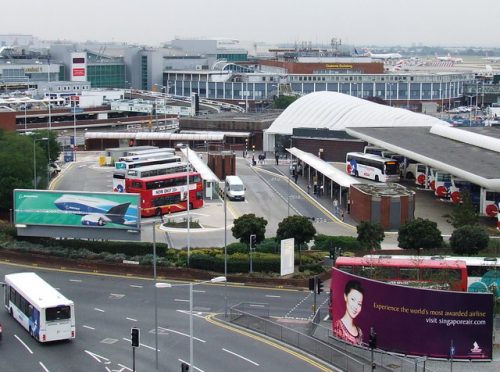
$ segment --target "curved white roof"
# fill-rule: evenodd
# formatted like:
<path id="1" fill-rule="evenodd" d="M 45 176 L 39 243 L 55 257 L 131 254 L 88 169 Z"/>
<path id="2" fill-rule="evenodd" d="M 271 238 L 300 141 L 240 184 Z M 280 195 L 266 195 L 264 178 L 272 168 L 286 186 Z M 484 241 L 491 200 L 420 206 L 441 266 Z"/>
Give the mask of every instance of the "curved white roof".
<path id="1" fill-rule="evenodd" d="M 300 127 L 319 128 L 326 128 L 332 130 L 342 130 L 348 127 L 386 127 L 431 126 L 436 124 L 449 126 L 449 124 L 437 118 L 403 109 L 390 107 L 340 93 L 323 91 L 307 94 L 294 102 L 276 119 L 266 132 L 272 134 L 284 134 L 291 135 L 294 128 Z"/>

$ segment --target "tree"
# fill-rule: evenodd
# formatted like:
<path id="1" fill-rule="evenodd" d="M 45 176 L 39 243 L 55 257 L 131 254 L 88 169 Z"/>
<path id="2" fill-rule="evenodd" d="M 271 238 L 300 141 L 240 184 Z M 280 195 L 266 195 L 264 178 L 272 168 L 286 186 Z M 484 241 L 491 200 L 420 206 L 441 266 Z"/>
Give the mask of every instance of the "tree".
<path id="1" fill-rule="evenodd" d="M 298 246 L 310 241 L 316 234 L 316 230 L 313 225 L 310 219 L 306 217 L 302 216 L 295 215 L 287 217 L 280 222 L 278 228 L 276 235 L 276 239 L 281 240 L 291 238 L 295 238 L 295 244 Z"/>
<path id="2" fill-rule="evenodd" d="M 298 95 L 294 95 L 290 96 L 281 95 L 278 97 L 276 97 L 273 103 L 273 108 L 278 109 L 285 109 L 300 97 Z"/>
<path id="3" fill-rule="evenodd" d="M 436 223 L 427 219 L 418 218 L 412 221 L 408 221 L 400 227 L 398 234 L 398 246 L 404 249 L 416 249 L 418 254 L 420 254 L 420 249 L 425 249 L 438 248 L 442 246 L 443 240 L 440 230 L 438 228 Z"/>
<path id="4" fill-rule="evenodd" d="M 250 234 L 255 234 L 257 243 L 261 242 L 265 237 L 265 229 L 268 222 L 264 218 L 260 217 L 256 217 L 255 214 L 245 214 L 240 217 L 234 220 L 234 225 L 231 231 L 234 237 L 242 243 L 249 244 Z"/>
<path id="5" fill-rule="evenodd" d="M 2 165 L 0 169 L 0 208 L 9 209 L 13 207 L 13 190 L 17 188 L 22 188 L 29 189 L 34 187 L 33 181 L 34 169 L 36 163 L 37 175 L 41 178 L 37 186 L 41 189 L 46 188 L 48 181 L 48 153 L 50 150 L 50 159 L 57 159 L 60 154 L 60 147 L 56 140 L 56 133 L 53 131 L 38 131 L 30 136 L 23 135 L 19 135 L 13 132 L 5 132 L 0 130 L 0 161 Z M 35 139 L 49 138 L 48 143 L 45 141 L 35 141 Z M 34 161 L 34 156 L 36 156 L 36 161 Z"/>
<path id="6" fill-rule="evenodd" d="M 368 221 L 363 221 L 357 225 L 357 232 L 358 234 L 357 239 L 364 248 L 368 250 L 380 249 L 380 244 L 383 240 L 385 236 L 384 229 L 380 223 L 372 223 Z"/>
<path id="7" fill-rule="evenodd" d="M 463 255 L 467 256 L 476 254 L 487 247 L 489 242 L 489 236 L 482 226 L 474 225 L 465 225 L 454 230 L 450 238 L 450 247 L 455 254 Z"/>
<path id="8" fill-rule="evenodd" d="M 465 191 L 461 191 L 460 203 L 455 205 L 451 214 L 449 222 L 451 223 L 454 228 L 457 228 L 468 225 L 474 225 L 478 223 L 479 217 L 477 211 L 472 203 L 470 194 L 468 190 L 463 190 Z"/>

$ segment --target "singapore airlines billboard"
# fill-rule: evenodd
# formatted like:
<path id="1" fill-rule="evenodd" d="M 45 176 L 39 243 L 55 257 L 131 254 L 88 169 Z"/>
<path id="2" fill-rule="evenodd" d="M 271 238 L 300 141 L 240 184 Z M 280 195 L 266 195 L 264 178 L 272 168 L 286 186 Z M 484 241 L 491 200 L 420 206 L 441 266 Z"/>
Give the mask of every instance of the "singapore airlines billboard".
<path id="1" fill-rule="evenodd" d="M 452 355 L 458 359 L 492 359 L 493 295 L 489 293 L 472 293 L 414 288 L 398 285 L 389 284 L 352 275 L 334 268 L 331 282 L 332 300 L 333 334 L 336 338 L 355 345 L 368 346 L 371 330 L 377 334 L 377 348 L 388 351 L 410 355 L 423 355 L 431 357 L 448 358 Z"/>

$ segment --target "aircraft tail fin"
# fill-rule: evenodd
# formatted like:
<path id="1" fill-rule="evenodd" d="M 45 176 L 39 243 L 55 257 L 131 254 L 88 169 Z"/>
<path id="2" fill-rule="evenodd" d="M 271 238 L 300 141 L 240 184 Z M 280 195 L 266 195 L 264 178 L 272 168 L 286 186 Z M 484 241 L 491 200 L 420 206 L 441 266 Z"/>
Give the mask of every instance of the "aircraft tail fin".
<path id="1" fill-rule="evenodd" d="M 125 220 L 125 218 L 124 217 L 128 208 L 131 203 L 127 201 L 127 203 L 120 204 L 113 207 L 109 209 L 105 216 L 114 223 L 123 224 Z"/>

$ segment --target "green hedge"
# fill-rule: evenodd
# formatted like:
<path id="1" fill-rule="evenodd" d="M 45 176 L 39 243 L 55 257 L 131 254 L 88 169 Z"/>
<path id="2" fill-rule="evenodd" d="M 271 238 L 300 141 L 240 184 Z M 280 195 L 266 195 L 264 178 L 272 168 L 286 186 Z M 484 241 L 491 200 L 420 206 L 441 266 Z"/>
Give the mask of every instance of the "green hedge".
<path id="1" fill-rule="evenodd" d="M 218 272 L 224 272 L 224 255 L 220 254 L 215 256 L 202 253 L 194 252 L 190 258 L 190 267 L 193 268 Z M 261 253 L 254 253 L 252 263 L 254 272 L 280 272 L 280 257 L 276 255 Z M 248 254 L 240 253 L 236 253 L 227 257 L 227 273 L 244 273 L 249 271 L 249 258 Z"/>
<path id="2" fill-rule="evenodd" d="M 330 236 L 321 234 L 317 234 L 314 239 L 314 244 L 316 249 L 323 251 L 328 251 L 332 248 L 337 247 L 341 247 L 343 251 L 359 252 L 363 250 L 362 246 L 355 237 L 345 236 Z"/>
<path id="3" fill-rule="evenodd" d="M 62 239 L 42 238 L 24 237 L 22 240 L 52 248 L 59 248 L 75 250 L 85 249 L 94 253 L 98 253 L 107 252 L 111 254 L 122 254 L 126 256 L 140 256 L 154 253 L 153 252 L 153 243 L 149 242 L 108 241 L 107 241 L 72 239 Z M 168 245 L 163 243 L 156 243 L 156 250 L 157 256 L 164 257 L 168 248 Z"/>

